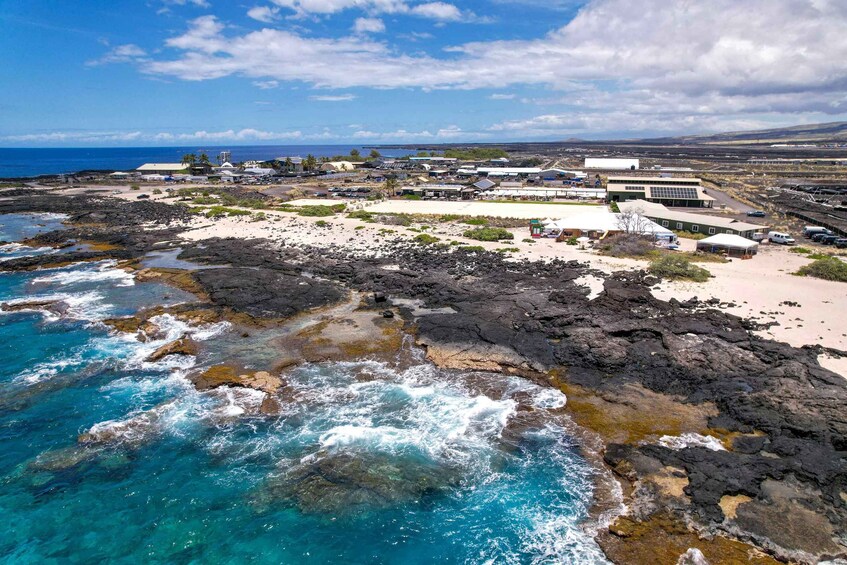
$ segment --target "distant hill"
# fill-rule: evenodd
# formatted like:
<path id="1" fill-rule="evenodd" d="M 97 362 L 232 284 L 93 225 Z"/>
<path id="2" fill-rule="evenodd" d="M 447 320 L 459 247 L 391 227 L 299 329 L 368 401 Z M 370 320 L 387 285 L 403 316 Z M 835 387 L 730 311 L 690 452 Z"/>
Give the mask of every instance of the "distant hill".
<path id="1" fill-rule="evenodd" d="M 847 122 L 833 122 L 751 131 L 731 132 L 709 135 L 700 135 L 650 139 L 651 142 L 692 144 L 769 144 L 787 142 L 795 143 L 808 142 L 842 142 L 847 141 Z"/>

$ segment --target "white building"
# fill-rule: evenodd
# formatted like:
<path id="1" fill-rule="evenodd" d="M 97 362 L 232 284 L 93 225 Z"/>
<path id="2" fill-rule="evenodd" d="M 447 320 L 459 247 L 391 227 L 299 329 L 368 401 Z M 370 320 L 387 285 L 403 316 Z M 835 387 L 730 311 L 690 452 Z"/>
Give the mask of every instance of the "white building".
<path id="1" fill-rule="evenodd" d="M 585 158 L 584 168 L 588 169 L 621 170 L 635 170 L 639 169 L 639 159 L 625 158 Z"/>
<path id="2" fill-rule="evenodd" d="M 145 174 L 154 174 L 167 175 L 179 172 L 188 169 L 190 165 L 183 163 L 146 163 L 136 169 L 136 171 Z"/>

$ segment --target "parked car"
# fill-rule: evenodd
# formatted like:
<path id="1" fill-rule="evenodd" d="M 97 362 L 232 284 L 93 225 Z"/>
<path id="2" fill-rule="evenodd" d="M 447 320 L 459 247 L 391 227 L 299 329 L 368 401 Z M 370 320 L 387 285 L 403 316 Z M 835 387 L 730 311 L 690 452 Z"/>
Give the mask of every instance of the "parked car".
<path id="1" fill-rule="evenodd" d="M 775 243 L 787 245 L 791 245 L 795 243 L 795 240 L 788 233 L 772 231 L 768 233 L 768 238 L 771 243 Z"/>
<path id="2" fill-rule="evenodd" d="M 139 194 L 137 197 L 137 199 L 149 199 L 151 195 L 147 194 Z"/>
<path id="3" fill-rule="evenodd" d="M 815 235 L 821 233 L 825 235 L 832 235 L 831 231 L 821 226 L 806 226 L 803 231 L 804 237 L 811 238 Z"/>
<path id="4" fill-rule="evenodd" d="M 830 245 L 834 244 L 837 239 L 839 239 L 838 236 L 834 235 L 828 235 L 821 238 L 820 243 L 824 245 Z"/>
<path id="5" fill-rule="evenodd" d="M 838 248 L 847 248 L 847 238 L 839 238 L 835 240 L 834 245 Z"/>
<path id="6" fill-rule="evenodd" d="M 759 210 L 756 210 L 752 211 L 748 211 L 746 215 L 749 217 L 765 217 L 766 215 L 764 211 Z"/>
<path id="7" fill-rule="evenodd" d="M 820 242 L 822 238 L 832 235 L 824 232 L 816 232 L 818 233 L 814 233 L 811 237 L 811 240 L 815 242 Z"/>

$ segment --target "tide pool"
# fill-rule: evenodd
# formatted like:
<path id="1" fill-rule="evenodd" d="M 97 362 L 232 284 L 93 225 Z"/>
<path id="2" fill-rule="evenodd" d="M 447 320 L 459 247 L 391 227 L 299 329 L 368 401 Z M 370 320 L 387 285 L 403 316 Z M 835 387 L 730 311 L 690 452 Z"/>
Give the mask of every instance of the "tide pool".
<path id="1" fill-rule="evenodd" d="M 585 527 L 597 475 L 570 435 L 562 394 L 511 376 L 443 372 L 419 359 L 406 367 L 371 361 L 303 365 L 286 373 L 286 394 L 278 417 L 260 413 L 264 393 L 242 389 L 195 390 L 185 377 L 190 370 L 225 361 L 231 355 L 234 329 L 225 323 L 193 328 L 167 315 L 155 319 L 164 334 L 147 344 L 109 331 L 99 320 L 151 306 L 191 300 L 190 295 L 157 284 L 139 283 L 108 261 L 37 272 L 0 274 L 0 302 L 57 299 L 69 305 L 62 316 L 33 310 L 0 313 L 0 508 L 8 526 L 0 541 L 0 561 L 7 563 L 434 563 L 606 563 Z M 156 364 L 144 360 L 157 347 L 187 333 L 205 346 L 198 357 L 168 357 Z M 86 445 L 77 441 L 80 433 L 107 439 Z M 240 361 L 249 365 L 251 350 Z"/>

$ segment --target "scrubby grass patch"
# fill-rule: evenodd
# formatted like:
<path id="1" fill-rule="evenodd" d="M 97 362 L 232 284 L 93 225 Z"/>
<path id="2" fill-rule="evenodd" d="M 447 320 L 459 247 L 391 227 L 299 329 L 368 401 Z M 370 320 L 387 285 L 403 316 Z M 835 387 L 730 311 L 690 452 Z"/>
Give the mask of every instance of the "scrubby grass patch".
<path id="1" fill-rule="evenodd" d="M 705 234 L 697 232 L 681 231 L 673 231 L 678 237 L 687 239 L 696 240 L 700 240 L 704 239 L 709 236 Z"/>
<path id="2" fill-rule="evenodd" d="M 479 241 L 489 241 L 510 240 L 514 239 L 514 234 L 503 228 L 484 227 L 465 231 L 462 236 Z"/>
<path id="3" fill-rule="evenodd" d="M 825 280 L 841 282 L 847 282 L 847 263 L 835 257 L 827 256 L 826 257 L 817 259 L 811 263 L 800 268 L 795 274 L 801 276 L 808 276 Z"/>
<path id="4" fill-rule="evenodd" d="M 329 226 L 329 222 L 328 222 L 324 220 L 319 220 L 315 222 L 315 226 L 320 227 L 325 227 Z"/>
<path id="5" fill-rule="evenodd" d="M 336 213 L 343 212 L 346 206 L 343 203 L 330 206 L 322 205 L 310 205 L 302 206 L 296 209 L 298 215 L 309 217 L 326 217 L 335 215 Z"/>
<path id="6" fill-rule="evenodd" d="M 431 245 L 436 243 L 440 241 L 439 238 L 433 236 L 425 233 L 421 233 L 414 238 L 414 241 L 422 245 Z"/>
<path id="7" fill-rule="evenodd" d="M 799 254 L 808 254 L 812 253 L 812 250 L 808 248 L 800 246 L 796 246 L 798 247 L 791 247 L 789 248 L 789 252 Z"/>
<path id="8" fill-rule="evenodd" d="M 356 210 L 348 213 L 348 218 L 357 219 L 367 222 L 374 222 L 373 213 L 363 210 Z"/>
<path id="9" fill-rule="evenodd" d="M 480 226 L 484 226 L 488 225 L 488 220 L 485 218 L 467 218 L 462 222 L 468 225 Z"/>
<path id="10" fill-rule="evenodd" d="M 688 280 L 696 282 L 706 282 L 711 276 L 710 272 L 703 268 L 693 264 L 689 259 L 683 256 L 674 254 L 665 254 L 653 260 L 648 269 L 650 273 L 663 278 L 674 280 Z"/>

